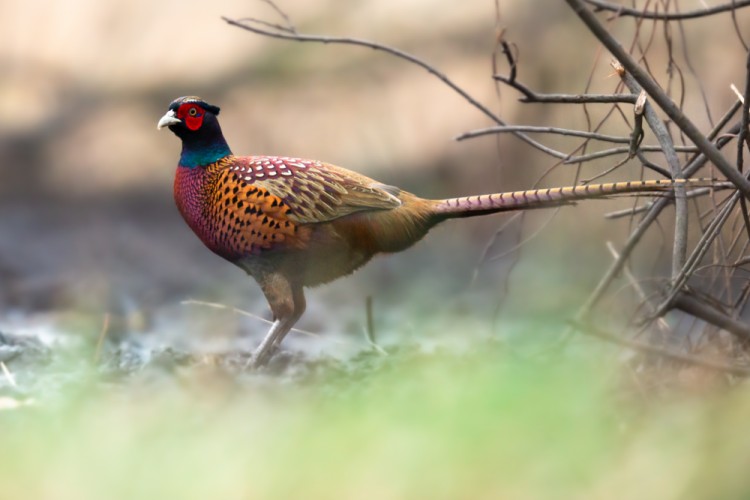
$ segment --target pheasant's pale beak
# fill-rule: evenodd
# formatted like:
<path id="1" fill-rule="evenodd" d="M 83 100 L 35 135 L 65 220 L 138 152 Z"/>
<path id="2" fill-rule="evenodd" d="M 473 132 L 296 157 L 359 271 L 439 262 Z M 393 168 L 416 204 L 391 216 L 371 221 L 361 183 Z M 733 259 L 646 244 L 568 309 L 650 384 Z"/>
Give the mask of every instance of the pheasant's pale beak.
<path id="1" fill-rule="evenodd" d="M 159 121 L 157 125 L 157 129 L 162 129 L 162 128 L 181 123 L 181 120 L 176 117 L 174 110 L 169 110 Z"/>

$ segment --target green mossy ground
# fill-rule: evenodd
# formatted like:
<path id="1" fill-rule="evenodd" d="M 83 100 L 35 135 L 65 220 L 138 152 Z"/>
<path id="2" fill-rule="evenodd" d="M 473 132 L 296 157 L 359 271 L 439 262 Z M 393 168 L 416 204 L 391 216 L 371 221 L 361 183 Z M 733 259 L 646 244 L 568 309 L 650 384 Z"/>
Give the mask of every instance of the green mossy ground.
<path id="1" fill-rule="evenodd" d="M 0 411 L 0 498 L 162 498 L 379 498 L 530 498 L 621 498 L 625 499 L 744 498 L 750 494 L 748 454 L 750 439 L 744 430 L 750 413 L 750 393 L 745 383 L 723 384 L 706 393 L 681 389 L 635 391 L 623 363 L 614 363 L 611 349 L 593 347 L 579 354 L 523 358 L 500 342 L 486 341 L 460 353 L 444 348 L 401 347 L 386 356 L 367 351 L 348 361 L 305 361 L 283 353 L 272 367 L 256 375 L 242 371 L 240 358 L 231 356 L 199 359 L 169 350 L 152 354 L 148 363 L 125 363 L 122 352 L 108 352 L 97 365 L 88 361 L 92 352 L 83 350 L 63 356 L 30 352 L 7 361 L 19 378 L 19 387 L 3 386 L 1 402 L 22 404 Z"/>

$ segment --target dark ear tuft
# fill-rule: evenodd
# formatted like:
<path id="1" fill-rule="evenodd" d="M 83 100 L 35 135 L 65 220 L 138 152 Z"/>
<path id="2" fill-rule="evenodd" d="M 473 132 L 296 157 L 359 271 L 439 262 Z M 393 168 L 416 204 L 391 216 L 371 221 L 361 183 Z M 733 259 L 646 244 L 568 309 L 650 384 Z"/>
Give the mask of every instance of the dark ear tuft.
<path id="1" fill-rule="evenodd" d="M 220 112 L 220 108 L 217 106 L 212 105 L 204 102 L 203 105 L 204 109 L 209 112 L 213 113 L 214 115 L 218 115 Z"/>
<path id="2" fill-rule="evenodd" d="M 168 109 L 177 110 L 179 106 L 185 103 L 193 103 L 197 104 L 207 111 L 215 115 L 218 115 L 220 111 L 220 107 L 209 104 L 203 100 L 199 97 L 195 96 L 184 96 L 176 99 L 171 103 Z"/>

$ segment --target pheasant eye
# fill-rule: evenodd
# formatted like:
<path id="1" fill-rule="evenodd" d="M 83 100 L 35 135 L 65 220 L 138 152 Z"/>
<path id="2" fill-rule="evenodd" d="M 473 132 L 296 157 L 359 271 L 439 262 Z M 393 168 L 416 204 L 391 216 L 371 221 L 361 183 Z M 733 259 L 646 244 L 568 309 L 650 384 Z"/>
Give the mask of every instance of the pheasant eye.
<path id="1" fill-rule="evenodd" d="M 188 112 L 190 116 L 196 116 L 197 114 L 197 109 L 193 107 L 194 108 L 190 108 Z"/>

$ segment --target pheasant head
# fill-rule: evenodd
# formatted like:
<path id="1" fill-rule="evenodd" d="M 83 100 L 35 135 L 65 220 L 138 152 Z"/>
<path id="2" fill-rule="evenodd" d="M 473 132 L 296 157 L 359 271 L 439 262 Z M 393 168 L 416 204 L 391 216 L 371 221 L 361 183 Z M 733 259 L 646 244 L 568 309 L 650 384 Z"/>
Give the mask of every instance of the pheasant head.
<path id="1" fill-rule="evenodd" d="M 182 152 L 179 165 L 183 167 L 192 168 L 209 165 L 231 154 L 231 150 L 225 140 L 217 118 L 220 108 L 207 103 L 198 97 L 189 96 L 176 99 L 170 104 L 167 113 L 158 121 L 157 129 L 167 127 L 182 140 Z"/>

